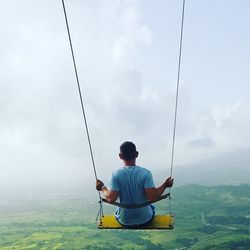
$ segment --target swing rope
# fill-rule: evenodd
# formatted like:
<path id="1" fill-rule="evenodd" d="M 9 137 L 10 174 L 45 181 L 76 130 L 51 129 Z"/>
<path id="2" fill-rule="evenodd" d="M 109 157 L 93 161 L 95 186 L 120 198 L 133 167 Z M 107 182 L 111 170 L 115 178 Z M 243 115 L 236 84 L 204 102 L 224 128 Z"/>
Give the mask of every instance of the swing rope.
<path id="1" fill-rule="evenodd" d="M 67 31 L 69 41 L 71 52 L 74 68 L 75 75 L 77 84 L 78 92 L 80 100 L 83 118 L 84 119 L 84 123 L 87 136 L 88 144 L 91 157 L 92 165 L 94 173 L 95 178 L 97 181 L 97 173 L 96 168 L 93 151 L 91 143 L 90 135 L 88 126 L 86 114 L 84 106 L 80 84 L 77 68 L 74 52 L 73 47 L 70 31 L 69 26 L 66 9 L 64 2 L 64 0 L 62 0 L 62 3 L 65 20 Z M 100 191 L 98 191 L 99 197 L 100 210 L 99 210 L 97 218 L 99 217 L 101 223 L 101 219 L 103 215 L 103 211 L 102 200 L 101 196 Z"/>
<path id="2" fill-rule="evenodd" d="M 174 161 L 175 145 L 176 130 L 177 120 L 178 105 L 179 93 L 179 88 L 180 78 L 181 68 L 182 50 L 183 37 L 184 23 L 185 5 L 185 0 L 183 0 L 182 8 L 182 12 L 181 27 L 180 32 L 179 51 L 178 62 L 177 79 L 176 88 L 175 105 L 174 122 L 173 131 L 171 157 L 171 166 L 170 175 L 172 178 Z"/>
<path id="3" fill-rule="evenodd" d="M 183 0 L 182 3 L 182 7 L 181 24 L 180 31 L 179 50 L 178 61 L 177 76 L 176 89 L 175 104 L 174 119 L 173 132 L 172 143 L 171 158 L 170 177 L 172 177 L 173 173 L 174 158 L 175 148 L 175 139 L 176 135 L 177 117 L 178 110 L 179 90 L 180 80 L 181 66 L 182 54 L 183 34 L 184 27 L 185 7 L 185 0 Z M 171 196 L 170 191 L 171 193 L 171 187 L 169 190 L 169 211 L 172 216 L 171 200 Z"/>

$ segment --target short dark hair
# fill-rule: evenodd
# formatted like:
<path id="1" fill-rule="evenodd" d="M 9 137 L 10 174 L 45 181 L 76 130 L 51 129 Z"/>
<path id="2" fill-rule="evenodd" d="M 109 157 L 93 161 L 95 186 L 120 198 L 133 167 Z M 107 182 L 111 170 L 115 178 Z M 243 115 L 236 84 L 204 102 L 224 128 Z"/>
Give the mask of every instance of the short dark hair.
<path id="1" fill-rule="evenodd" d="M 137 150 L 136 152 L 136 147 L 134 143 L 129 141 L 125 141 L 127 142 L 122 143 L 120 147 L 120 152 L 125 160 L 132 160 L 136 158 Z"/>

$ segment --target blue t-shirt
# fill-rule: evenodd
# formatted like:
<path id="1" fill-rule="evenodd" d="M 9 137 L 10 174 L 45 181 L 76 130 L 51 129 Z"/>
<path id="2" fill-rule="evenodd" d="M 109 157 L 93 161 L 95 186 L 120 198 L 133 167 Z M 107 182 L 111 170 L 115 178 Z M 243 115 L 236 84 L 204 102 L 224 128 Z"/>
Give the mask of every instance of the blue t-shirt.
<path id="1" fill-rule="evenodd" d="M 153 188 L 155 187 L 151 172 L 144 168 L 137 166 L 125 166 L 115 171 L 111 174 L 109 182 L 109 186 L 110 190 L 119 192 L 120 203 L 127 204 L 144 204 L 147 200 L 144 188 Z M 152 218 L 154 213 L 150 205 L 140 208 L 129 209 L 123 208 L 118 207 L 116 213 L 116 217 L 121 224 L 129 226 L 130 225 L 134 225 L 143 224 L 147 222 Z"/>

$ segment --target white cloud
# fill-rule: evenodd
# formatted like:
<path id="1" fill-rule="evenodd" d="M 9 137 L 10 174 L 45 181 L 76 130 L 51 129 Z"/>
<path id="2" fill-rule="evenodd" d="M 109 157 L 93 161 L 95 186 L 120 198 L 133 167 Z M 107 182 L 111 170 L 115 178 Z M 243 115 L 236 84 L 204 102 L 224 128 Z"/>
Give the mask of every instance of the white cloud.
<path id="1" fill-rule="evenodd" d="M 118 25 L 119 29 L 118 34 L 114 41 L 114 51 L 115 61 L 119 64 L 121 63 L 124 67 L 126 64 L 130 67 L 133 67 L 135 60 L 136 52 L 137 48 L 146 45 L 151 45 L 152 41 L 152 35 L 149 27 L 140 23 L 140 13 L 136 1 L 130 1 L 123 6 L 123 10 L 122 14 L 116 21 Z"/>
<path id="2" fill-rule="evenodd" d="M 9 182 L 18 184 L 31 182 L 32 178 L 39 178 L 45 183 L 53 181 L 53 176 L 58 180 L 65 181 L 69 169 L 73 175 L 78 172 L 83 179 L 88 179 L 92 172 L 90 159 L 73 71 L 61 6 L 44 1 L 41 5 L 41 11 L 46 11 L 47 16 L 42 18 L 42 13 L 36 15 L 38 8 L 34 3 L 30 5 L 28 11 L 25 5 L 18 6 L 13 17 L 11 34 L 7 29 L 3 29 L 4 37 L 16 43 L 9 43 L 2 40 L 0 53 L 4 56 L 0 62 L 2 67 L 0 84 L 1 138 L 0 146 L 2 153 L 0 158 L 2 169 L 2 179 L 9 175 Z M 125 121 L 129 130 L 126 135 L 132 137 L 138 126 L 144 129 L 142 120 L 146 112 L 140 104 L 140 116 L 131 115 L 132 105 L 138 108 L 134 100 L 140 100 L 142 85 L 140 78 L 140 73 L 127 73 L 135 60 L 137 49 L 142 46 L 149 45 L 151 37 L 149 28 L 140 23 L 140 14 L 136 1 L 127 1 L 121 2 L 111 1 L 96 2 L 92 1 L 85 4 L 78 2 L 67 2 L 68 14 L 76 56 L 92 141 L 98 164 L 109 161 L 110 157 L 115 157 L 109 150 L 116 152 L 122 137 L 114 138 L 122 128 L 122 118 L 132 119 L 137 117 L 138 124 Z M 54 10 L 47 13 L 47 7 Z M 6 9 L 14 7 L 5 5 Z M 117 66 L 117 56 L 120 60 Z M 115 51 L 116 57 L 111 55 Z M 82 163 L 86 164 L 83 169 Z M 58 172 L 62 173 L 56 176 Z"/>
<path id="3" fill-rule="evenodd" d="M 192 124 L 194 128 L 192 132 L 186 135 L 187 146 L 192 146 L 186 153 L 190 152 L 191 158 L 194 161 L 196 156 L 197 160 L 215 156 L 221 154 L 225 152 L 230 152 L 240 150 L 249 147 L 249 142 L 245 139 L 249 134 L 248 128 L 250 124 L 250 112 L 248 108 L 250 102 L 241 100 L 233 104 L 221 106 L 217 105 L 211 108 L 211 111 L 208 111 L 207 114 L 202 114 L 200 117 L 198 113 L 192 118 L 193 120 Z"/>
<path id="4" fill-rule="evenodd" d="M 198 139 L 194 139 L 188 142 L 188 146 L 189 145 L 194 148 L 200 148 L 213 147 L 214 143 L 211 139 L 207 138 L 196 138 Z"/>
<path id="5" fill-rule="evenodd" d="M 218 106 L 218 105 L 213 107 L 211 113 L 212 116 L 215 121 L 215 123 L 217 127 L 221 127 L 223 123 L 227 121 L 234 113 L 238 111 L 242 104 L 240 100 L 239 102 L 235 103 L 237 104 L 222 106 Z"/>
<path id="6" fill-rule="evenodd" d="M 7 28 L 1 21 L 2 35 L 0 50 L 0 128 L 0 161 L 1 169 L 0 184 L 9 176 L 9 183 L 26 183 L 39 181 L 46 184 L 53 183 L 53 177 L 58 182 L 67 183 L 67 178 L 74 180 L 92 180 L 93 175 L 89 153 L 75 80 L 72 63 L 61 6 L 55 2 L 47 1 L 38 2 L 28 1 L 29 10 L 24 3 L 18 5 L 5 3 L 5 15 L 0 16 L 0 20 L 4 19 L 10 10 L 14 10 Z M 153 30 L 141 19 L 141 9 L 138 1 L 67 1 L 66 3 L 83 95 L 91 138 L 97 165 L 98 174 L 107 179 L 109 171 L 121 163 L 117 157 L 119 144 L 125 140 L 131 140 L 136 142 L 140 151 L 139 163 L 151 166 L 156 169 L 168 165 L 171 150 L 175 92 L 169 85 L 160 86 L 145 79 L 146 71 L 138 66 L 139 50 L 147 46 L 150 50 L 154 44 Z M 184 78 L 181 85 L 180 102 L 177 125 L 176 144 L 176 156 L 175 160 L 177 164 L 193 161 L 225 151 L 250 146 L 247 139 L 249 124 L 249 103 L 244 101 L 222 106 L 213 106 L 210 111 L 198 112 L 191 102 L 192 96 L 188 94 L 192 82 Z M 157 75 L 164 82 L 174 82 L 164 78 L 166 71 Z M 155 72 L 155 61 L 152 61 L 151 67 L 146 69 Z"/>

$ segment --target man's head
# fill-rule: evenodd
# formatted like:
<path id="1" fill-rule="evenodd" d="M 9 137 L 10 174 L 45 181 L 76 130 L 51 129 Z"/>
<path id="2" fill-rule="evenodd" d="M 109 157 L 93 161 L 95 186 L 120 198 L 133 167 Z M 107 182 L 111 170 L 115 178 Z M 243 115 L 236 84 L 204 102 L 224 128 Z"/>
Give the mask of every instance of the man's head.
<path id="1" fill-rule="evenodd" d="M 135 144 L 129 141 L 125 141 L 127 142 L 122 143 L 120 147 L 120 158 L 126 161 L 131 161 L 136 159 L 138 155 L 138 152 L 137 152 Z"/>

